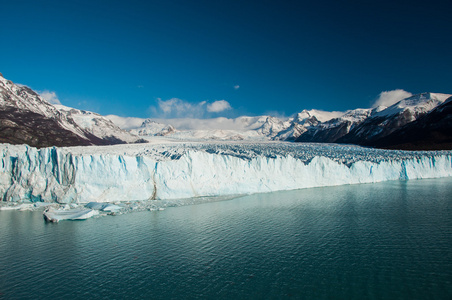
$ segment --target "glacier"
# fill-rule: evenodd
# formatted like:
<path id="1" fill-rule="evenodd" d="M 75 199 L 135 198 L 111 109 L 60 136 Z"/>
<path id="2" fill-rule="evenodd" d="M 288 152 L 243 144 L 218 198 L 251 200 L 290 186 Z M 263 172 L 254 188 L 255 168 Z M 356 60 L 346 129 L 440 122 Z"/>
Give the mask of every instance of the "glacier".
<path id="1" fill-rule="evenodd" d="M 0 170 L 0 194 L 4 202 L 50 202 L 65 203 L 116 202 L 137 200 L 176 199 L 211 196 L 236 195 L 338 185 L 452 176 L 452 151 L 404 151 L 376 149 L 345 145 L 274 142 L 259 143 L 233 142 L 207 142 L 203 143 L 167 142 L 163 140 L 157 143 L 129 145 L 47 148 L 38 149 L 24 145 L 0 144 L 1 161 Z"/>

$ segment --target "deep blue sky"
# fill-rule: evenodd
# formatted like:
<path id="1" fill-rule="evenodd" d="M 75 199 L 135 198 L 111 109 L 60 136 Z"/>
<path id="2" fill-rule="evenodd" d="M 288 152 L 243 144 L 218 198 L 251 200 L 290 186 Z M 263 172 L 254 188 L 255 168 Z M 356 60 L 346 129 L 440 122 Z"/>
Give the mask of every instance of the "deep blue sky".
<path id="1" fill-rule="evenodd" d="M 380 92 L 396 89 L 403 89 L 412 93 L 429 92 L 452 93 L 452 0 L 406 1 L 234 1 L 209 0 L 179 1 L 95 1 L 42 1 L 0 0 L 0 70 L 6 78 L 41 91 L 47 90 L 55 92 L 63 104 L 104 114 L 115 114 L 125 116 L 149 117 L 159 99 L 179 98 L 194 105 L 202 101 L 227 100 L 234 109 L 218 113 L 205 114 L 204 117 L 266 114 L 270 112 L 288 116 L 303 109 L 343 110 L 370 106 Z"/>

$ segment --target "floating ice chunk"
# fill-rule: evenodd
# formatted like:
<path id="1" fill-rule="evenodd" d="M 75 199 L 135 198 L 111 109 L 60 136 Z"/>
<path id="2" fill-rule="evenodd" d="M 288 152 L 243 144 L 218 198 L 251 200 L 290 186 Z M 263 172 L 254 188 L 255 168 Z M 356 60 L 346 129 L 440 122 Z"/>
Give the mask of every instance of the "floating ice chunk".
<path id="1" fill-rule="evenodd" d="M 39 208 L 46 207 L 50 205 L 52 205 L 55 203 L 45 202 L 35 202 L 34 205 L 35 208 Z"/>
<path id="2" fill-rule="evenodd" d="M 20 206 L 19 210 L 22 211 L 24 211 L 33 210 L 34 206 L 34 204 L 32 203 L 24 203 L 20 205 L 18 206 Z"/>
<path id="3" fill-rule="evenodd" d="M 8 205 L 4 206 L 0 206 L 0 210 L 6 211 L 7 210 L 19 210 L 21 207 L 21 205 Z"/>
<path id="4" fill-rule="evenodd" d="M 8 203 L 5 205 L 0 206 L 0 210 L 18 210 L 22 211 L 33 210 L 37 210 L 41 208 L 44 208 L 51 205 L 55 205 L 55 203 L 45 202 L 36 202 L 34 203 Z"/>
<path id="5" fill-rule="evenodd" d="M 50 209 L 45 210 L 43 214 L 44 215 L 44 219 L 49 222 L 57 222 L 61 220 L 82 220 L 90 218 L 99 214 L 100 213 L 96 210 L 90 209 L 79 209 L 81 208 L 73 209 L 67 209 L 69 210 L 60 209 L 56 210 L 52 208 L 48 208 Z"/>
<path id="6" fill-rule="evenodd" d="M 108 203 L 90 202 L 84 206 L 87 208 L 89 208 L 102 211 L 109 212 L 117 212 L 122 209 L 124 208 L 122 207 L 114 204 Z"/>
<path id="7" fill-rule="evenodd" d="M 23 203 L 16 205 L 12 205 L 2 206 L 1 205 L 0 210 L 19 210 L 23 211 L 28 210 L 33 210 L 31 209 L 35 206 L 31 203 Z"/>

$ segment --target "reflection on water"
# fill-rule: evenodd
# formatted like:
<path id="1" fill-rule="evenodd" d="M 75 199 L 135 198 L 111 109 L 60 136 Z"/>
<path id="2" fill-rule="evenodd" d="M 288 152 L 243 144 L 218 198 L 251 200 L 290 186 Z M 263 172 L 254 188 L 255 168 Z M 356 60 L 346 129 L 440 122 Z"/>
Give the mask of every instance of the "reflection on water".
<path id="1" fill-rule="evenodd" d="M 367 299 L 452 299 L 452 178 L 440 179 L 320 188 L 246 196 L 232 200 L 169 208 L 164 211 L 140 212 L 111 217 L 53 224 L 45 223 L 40 212 L 0 211 L 0 299 L 88 298 L 123 299 L 211 298 L 220 299 L 238 298 Z"/>

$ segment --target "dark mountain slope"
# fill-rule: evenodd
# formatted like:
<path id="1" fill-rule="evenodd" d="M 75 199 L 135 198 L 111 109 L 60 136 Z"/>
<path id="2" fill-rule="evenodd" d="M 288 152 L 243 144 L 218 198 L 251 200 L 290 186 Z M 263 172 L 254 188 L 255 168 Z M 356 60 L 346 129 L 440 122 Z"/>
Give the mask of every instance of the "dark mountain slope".
<path id="1" fill-rule="evenodd" d="M 84 145 L 92 145 L 92 141 L 83 138 L 70 131 L 63 128 L 54 119 L 50 119 L 34 112 L 27 111 L 23 111 L 19 109 L 10 107 L 0 111 L 0 143 L 21 144 L 27 144 L 34 147 L 67 146 Z"/>
<path id="2" fill-rule="evenodd" d="M 54 106 L 28 87 L 16 84 L 6 79 L 0 73 L 0 142 L 14 144 L 27 144 L 36 147 L 63 146 L 107 145 L 125 143 L 142 142 L 139 138 L 119 128 L 106 118 L 94 113 L 68 108 L 60 105 Z"/>
<path id="3" fill-rule="evenodd" d="M 417 119 L 416 121 L 409 123 L 385 137 L 378 140 L 373 143 L 373 146 L 381 148 L 413 150 L 448 150 L 452 149 L 452 97 L 451 97 L 429 113 Z"/>

